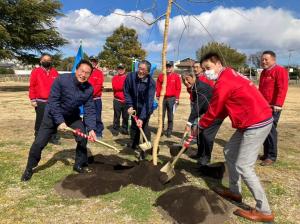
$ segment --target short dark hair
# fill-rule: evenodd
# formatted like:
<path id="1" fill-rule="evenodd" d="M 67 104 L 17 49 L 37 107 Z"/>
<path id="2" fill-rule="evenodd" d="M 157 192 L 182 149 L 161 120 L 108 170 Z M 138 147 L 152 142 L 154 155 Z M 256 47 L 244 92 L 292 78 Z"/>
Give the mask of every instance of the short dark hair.
<path id="1" fill-rule="evenodd" d="M 218 62 L 219 61 L 223 66 L 223 62 L 221 58 L 218 53 L 214 52 L 208 52 L 208 53 L 204 55 L 201 59 L 201 64 L 205 61 L 209 60 L 214 63 Z"/>
<path id="2" fill-rule="evenodd" d="M 266 51 L 265 51 L 261 54 L 263 55 L 267 54 L 272 56 L 272 57 L 276 58 L 276 53 L 274 51 L 268 50 Z"/>
<path id="3" fill-rule="evenodd" d="M 50 54 L 46 53 L 42 53 L 41 57 L 40 55 L 40 60 L 45 56 L 49 56 L 52 60 L 52 56 Z"/>
<path id="4" fill-rule="evenodd" d="M 143 64 L 145 64 L 147 68 L 147 71 L 150 72 L 151 68 L 151 63 L 149 61 L 145 60 L 140 60 L 142 61 L 139 61 L 138 65 Z"/>
<path id="5" fill-rule="evenodd" d="M 84 64 L 88 65 L 91 69 L 93 72 L 93 66 L 92 65 L 88 60 L 82 59 L 76 66 L 76 70 L 83 64 Z"/>

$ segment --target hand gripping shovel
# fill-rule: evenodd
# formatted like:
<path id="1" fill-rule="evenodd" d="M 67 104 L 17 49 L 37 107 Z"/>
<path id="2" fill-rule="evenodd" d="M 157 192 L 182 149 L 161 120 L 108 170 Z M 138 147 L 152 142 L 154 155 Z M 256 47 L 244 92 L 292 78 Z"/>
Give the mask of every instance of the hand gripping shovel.
<path id="1" fill-rule="evenodd" d="M 189 146 L 191 141 L 192 141 L 193 137 L 192 134 L 183 144 L 182 148 L 173 160 L 171 163 L 170 161 L 159 170 L 163 173 L 162 174 L 160 177 L 160 182 L 164 184 L 165 184 L 171 180 L 175 175 L 176 174 L 174 168 L 174 167 L 176 163 L 180 157 Z"/>
<path id="2" fill-rule="evenodd" d="M 139 129 L 141 134 L 142 134 L 144 141 L 144 143 L 140 144 L 139 147 L 143 152 L 147 152 L 146 151 L 151 149 L 152 147 L 152 146 L 151 142 L 148 141 L 146 136 L 145 135 L 144 131 L 143 131 L 142 127 L 138 126 Z M 136 115 L 132 114 L 133 117 L 136 123 L 137 123 L 138 117 Z"/>
<path id="3" fill-rule="evenodd" d="M 66 128 L 67 131 L 71 131 L 73 134 L 87 139 L 91 141 L 94 141 L 105 146 L 115 150 L 115 151 L 119 152 L 119 150 L 115 147 L 104 142 L 99 140 L 93 139 L 89 136 L 79 131 L 81 130 L 77 129 L 75 130 L 69 127 Z"/>

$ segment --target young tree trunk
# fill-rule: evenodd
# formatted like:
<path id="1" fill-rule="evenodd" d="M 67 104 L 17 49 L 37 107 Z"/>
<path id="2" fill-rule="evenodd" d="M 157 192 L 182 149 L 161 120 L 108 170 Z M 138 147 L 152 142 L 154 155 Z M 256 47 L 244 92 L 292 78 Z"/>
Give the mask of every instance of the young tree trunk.
<path id="1" fill-rule="evenodd" d="M 167 76 L 166 73 L 166 58 L 168 42 L 167 43 L 168 38 L 169 24 L 170 17 L 172 5 L 173 0 L 168 0 L 168 4 L 166 14 L 165 22 L 164 37 L 163 41 L 162 58 L 162 64 L 163 82 L 162 89 L 160 94 L 158 112 L 158 120 L 159 124 L 157 132 L 154 140 L 153 151 L 153 165 L 157 165 L 157 153 L 160 139 L 162 131 L 163 125 L 163 102 L 166 91 Z"/>

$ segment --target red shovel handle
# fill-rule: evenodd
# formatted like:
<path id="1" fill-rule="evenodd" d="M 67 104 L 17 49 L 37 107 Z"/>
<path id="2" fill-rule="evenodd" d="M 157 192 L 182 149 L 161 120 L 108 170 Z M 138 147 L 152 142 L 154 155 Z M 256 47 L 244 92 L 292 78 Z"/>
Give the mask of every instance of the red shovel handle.
<path id="1" fill-rule="evenodd" d="M 185 148 L 187 148 L 191 145 L 190 144 L 194 137 L 193 135 L 190 135 L 188 139 L 183 143 L 185 144 L 183 144 Z"/>
<path id="2" fill-rule="evenodd" d="M 136 115 L 132 115 L 137 125 L 138 117 Z M 138 126 L 138 128 L 143 128 L 140 126 Z"/>
<path id="3" fill-rule="evenodd" d="M 90 141 L 94 141 L 96 140 L 92 137 L 85 134 L 80 131 L 80 129 L 79 129 L 72 130 L 73 133 L 78 136 L 88 139 Z"/>

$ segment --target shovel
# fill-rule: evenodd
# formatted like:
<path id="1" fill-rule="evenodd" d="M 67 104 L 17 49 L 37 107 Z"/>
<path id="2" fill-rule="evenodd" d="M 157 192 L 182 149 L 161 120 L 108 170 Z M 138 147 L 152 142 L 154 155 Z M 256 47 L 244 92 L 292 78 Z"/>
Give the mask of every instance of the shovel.
<path id="1" fill-rule="evenodd" d="M 144 143 L 139 144 L 139 148 L 144 152 L 146 152 L 146 151 L 151 149 L 152 147 L 152 146 L 151 142 L 148 141 L 146 136 L 145 135 L 144 131 L 143 131 L 142 127 L 138 126 L 139 130 L 143 137 L 144 141 Z M 137 116 L 133 114 L 134 115 L 132 115 L 136 123 L 137 123 L 138 118 Z"/>
<path id="2" fill-rule="evenodd" d="M 171 180 L 176 174 L 174 168 L 174 167 L 176 163 L 180 157 L 189 146 L 191 141 L 192 141 L 193 137 L 192 134 L 183 144 L 181 149 L 177 155 L 175 157 L 171 163 L 170 161 L 159 170 L 162 172 L 162 173 L 160 177 L 160 182 L 164 184 L 165 184 Z"/>
<path id="3" fill-rule="evenodd" d="M 91 141 L 94 141 L 105 146 L 115 150 L 115 151 L 119 152 L 119 150 L 115 147 L 104 142 L 96 139 L 93 139 L 89 136 L 79 131 L 81 130 L 77 129 L 75 130 L 69 127 L 66 128 L 67 131 L 71 131 L 73 134 L 87 139 Z"/>

